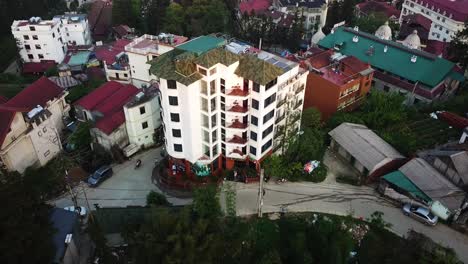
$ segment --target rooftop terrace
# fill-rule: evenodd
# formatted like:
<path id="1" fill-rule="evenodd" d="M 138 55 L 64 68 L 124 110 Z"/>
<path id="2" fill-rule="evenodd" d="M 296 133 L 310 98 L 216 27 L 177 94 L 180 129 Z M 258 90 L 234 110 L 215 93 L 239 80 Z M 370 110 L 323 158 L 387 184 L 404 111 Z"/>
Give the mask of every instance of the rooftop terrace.
<path id="1" fill-rule="evenodd" d="M 151 35 L 146 34 L 140 37 L 136 38 L 129 44 L 125 47 L 125 51 L 142 54 L 150 54 L 148 53 L 157 54 L 161 54 L 167 51 L 161 52 L 160 46 L 170 47 L 174 47 L 179 45 L 187 41 L 187 37 L 161 33 L 161 34 L 157 36 Z"/>

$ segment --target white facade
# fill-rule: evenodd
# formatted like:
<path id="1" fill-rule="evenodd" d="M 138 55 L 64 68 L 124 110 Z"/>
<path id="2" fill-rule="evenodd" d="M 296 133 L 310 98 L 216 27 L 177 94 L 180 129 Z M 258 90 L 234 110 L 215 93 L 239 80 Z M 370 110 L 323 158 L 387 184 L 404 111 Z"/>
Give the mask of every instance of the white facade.
<path id="1" fill-rule="evenodd" d="M 12 26 L 12 33 L 17 42 L 20 57 L 25 62 L 39 62 L 42 60 L 52 60 L 60 64 L 65 57 L 68 44 L 75 44 L 80 45 L 91 44 L 91 40 L 88 22 L 85 15 L 65 15 L 56 17 L 52 20 L 42 21 L 39 17 L 34 17 L 29 20 L 14 20 Z"/>
<path id="2" fill-rule="evenodd" d="M 116 81 L 122 83 L 127 84 L 131 83 L 131 75 L 130 68 L 129 66 L 125 66 L 118 69 L 108 65 L 104 62 L 104 68 L 106 76 L 107 81 Z"/>
<path id="3" fill-rule="evenodd" d="M 444 2 L 437 0 L 424 1 L 418 0 L 404 0 L 402 7 L 402 10 L 399 21 L 401 25 L 404 16 L 412 14 L 419 14 L 431 20 L 432 21 L 428 39 L 431 40 L 436 40 L 446 42 L 450 42 L 455 37 L 456 33 L 464 28 L 464 20 L 456 20 L 449 10 L 451 8 L 456 8 L 455 3 L 450 3 L 453 2 L 448 0 Z M 430 1 L 437 2 L 435 6 Z M 458 12 L 463 12 L 463 10 L 458 10 Z M 467 13 L 464 17 L 468 17 Z M 465 6 L 468 3 L 464 2 Z M 440 5 L 440 7 L 436 5 Z"/>
<path id="4" fill-rule="evenodd" d="M 35 165 L 43 166 L 61 151 L 60 133 L 64 127 L 63 121 L 63 116 L 67 115 L 70 108 L 66 102 L 64 97 L 69 93 L 65 92 L 62 96 L 53 100 L 48 102 L 48 106 L 42 111 L 36 114 L 33 118 L 29 119 L 20 112 L 16 112 L 10 126 L 10 130 L 6 136 L 0 150 L 0 157 L 3 164 L 9 171 L 17 171 L 21 173 L 28 167 Z"/>
<path id="5" fill-rule="evenodd" d="M 160 106 L 158 101 L 158 97 L 155 93 L 151 94 L 146 94 L 142 92 L 135 96 L 135 98 L 124 106 L 126 128 L 130 144 L 134 144 L 140 146 L 150 146 L 156 143 L 154 139 L 156 130 L 160 128 L 161 124 L 160 111 Z"/>
<path id="6" fill-rule="evenodd" d="M 260 160 L 273 150 L 281 139 L 277 134 L 278 128 L 288 120 L 293 130 L 299 131 L 307 73 L 300 70 L 298 64 L 262 51 L 256 55 L 258 59 L 280 61 L 286 65 L 285 72 L 266 85 L 259 85 L 236 74 L 240 61 L 235 62 L 228 66 L 218 63 L 209 68 L 197 67 L 199 73 L 203 72 L 203 78 L 188 85 L 171 80 L 160 78 L 160 92 L 163 126 L 165 134 L 167 152 L 173 158 L 186 160 L 193 164 L 197 162 L 209 164 L 222 155 L 228 159 L 237 160 L 245 160 L 248 156 L 252 160 Z"/>
<path id="7" fill-rule="evenodd" d="M 293 15 L 297 12 L 303 16 L 304 20 L 304 25 L 307 32 L 314 31 L 315 26 L 317 29 L 325 26 L 328 8 L 328 0 L 316 0 L 312 1 L 306 0 L 287 0 L 289 1 L 281 0 L 276 0 L 272 3 L 279 11 L 287 13 Z"/>
<path id="8" fill-rule="evenodd" d="M 140 37 L 136 38 L 129 44 L 125 47 L 125 51 L 128 56 L 132 84 L 139 88 L 144 87 L 148 87 L 151 81 L 157 78 L 149 73 L 150 66 L 148 62 L 162 54 L 163 54 L 171 50 L 176 46 L 186 41 L 188 38 L 163 33 L 157 36 L 155 36 L 146 34 Z"/>

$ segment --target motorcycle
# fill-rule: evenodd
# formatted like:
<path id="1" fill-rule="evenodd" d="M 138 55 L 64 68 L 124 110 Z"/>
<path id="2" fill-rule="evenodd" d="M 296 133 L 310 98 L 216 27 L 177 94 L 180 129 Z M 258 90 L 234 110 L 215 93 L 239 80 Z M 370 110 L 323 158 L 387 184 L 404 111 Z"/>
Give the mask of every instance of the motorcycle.
<path id="1" fill-rule="evenodd" d="M 276 180 L 276 184 L 281 184 L 287 182 L 287 179 L 283 178 L 278 179 Z"/>
<path id="2" fill-rule="evenodd" d="M 136 169 L 140 167 L 142 162 L 141 161 L 139 158 L 136 162 L 135 166 L 135 170 Z"/>

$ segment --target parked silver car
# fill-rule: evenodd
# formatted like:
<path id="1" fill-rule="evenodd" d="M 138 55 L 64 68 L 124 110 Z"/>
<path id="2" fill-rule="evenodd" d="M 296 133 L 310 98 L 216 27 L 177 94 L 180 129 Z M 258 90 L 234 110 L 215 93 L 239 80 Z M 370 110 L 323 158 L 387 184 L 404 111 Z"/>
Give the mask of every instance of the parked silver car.
<path id="1" fill-rule="evenodd" d="M 404 214 L 413 218 L 427 225 L 431 225 L 432 226 L 436 225 L 438 221 L 438 217 L 432 214 L 429 209 L 421 206 L 413 205 L 408 203 L 404 205 L 402 209 Z"/>

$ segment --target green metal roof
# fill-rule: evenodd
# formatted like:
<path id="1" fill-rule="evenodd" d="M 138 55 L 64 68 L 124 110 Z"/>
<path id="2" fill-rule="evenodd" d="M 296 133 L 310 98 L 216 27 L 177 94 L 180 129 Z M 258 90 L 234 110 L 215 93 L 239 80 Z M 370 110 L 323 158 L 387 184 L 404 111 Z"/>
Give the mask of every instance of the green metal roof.
<path id="1" fill-rule="evenodd" d="M 226 40 L 222 38 L 218 38 L 213 36 L 200 36 L 181 45 L 177 46 L 177 48 L 183 50 L 195 53 L 195 54 L 199 55 L 205 52 L 218 47 L 222 46 L 226 44 Z"/>
<path id="2" fill-rule="evenodd" d="M 335 29 L 333 34 L 330 34 L 317 43 L 321 46 L 327 48 L 338 48 L 340 53 L 354 56 L 361 60 L 370 64 L 374 67 L 415 82 L 423 83 L 431 88 L 442 82 L 452 71 L 454 63 L 425 52 L 418 50 L 412 50 L 400 44 L 393 41 L 383 40 L 373 35 L 360 31 L 355 31 L 349 28 L 340 27 Z M 410 61 L 413 55 L 417 56 L 416 62 Z M 352 38 L 358 36 L 358 41 L 354 42 Z M 387 52 L 384 52 L 384 46 L 387 46 Z"/>
<path id="3" fill-rule="evenodd" d="M 386 175 L 382 177 L 387 181 L 412 194 L 415 197 L 417 197 L 428 202 L 432 200 L 429 196 L 428 196 L 422 191 L 410 180 L 400 171 L 395 171 Z"/>
<path id="4" fill-rule="evenodd" d="M 77 53 L 72 55 L 68 63 L 71 66 L 85 65 L 88 61 L 91 52 L 87 51 L 81 51 Z"/>

